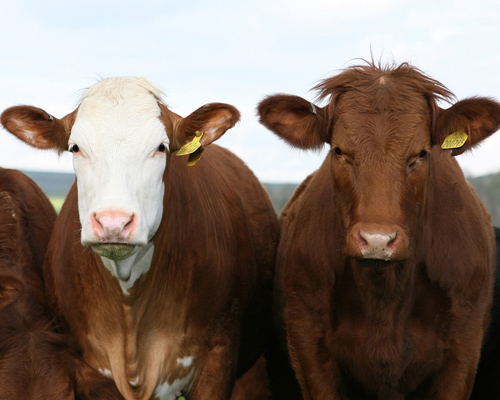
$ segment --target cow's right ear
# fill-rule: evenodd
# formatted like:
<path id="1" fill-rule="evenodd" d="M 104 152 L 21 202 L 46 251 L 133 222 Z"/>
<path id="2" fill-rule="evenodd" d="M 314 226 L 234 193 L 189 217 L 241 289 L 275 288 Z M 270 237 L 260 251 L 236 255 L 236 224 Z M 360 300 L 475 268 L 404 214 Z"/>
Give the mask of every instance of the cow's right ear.
<path id="1" fill-rule="evenodd" d="M 211 103 L 203 106 L 194 111 L 187 117 L 183 118 L 171 111 L 164 105 L 160 103 L 161 118 L 166 127 L 170 142 L 170 151 L 175 152 L 194 139 L 198 132 L 203 133 L 199 140 L 201 145 L 205 147 L 220 138 L 226 131 L 234 126 L 240 120 L 240 113 L 234 106 L 223 103 Z"/>
<path id="2" fill-rule="evenodd" d="M 1 122 L 4 128 L 26 143 L 36 148 L 43 149 L 52 149 L 56 150 L 60 153 L 68 149 L 68 141 L 73 124 L 76 117 L 76 110 L 61 119 L 56 118 L 42 109 L 36 107 L 23 105 L 9 108 L 4 111 L 1 116 Z"/>
<path id="3" fill-rule="evenodd" d="M 298 96 L 280 94 L 267 97 L 258 104 L 259 122 L 293 146 L 303 149 L 311 149 L 318 148 L 331 141 L 331 134 L 328 128 L 328 115 L 326 107 L 319 107 L 308 101 Z"/>
<path id="4" fill-rule="evenodd" d="M 20 281 L 16 278 L 12 276 L 0 276 L 0 311 L 6 307 L 10 304 L 17 300 L 22 289 L 22 285 Z"/>

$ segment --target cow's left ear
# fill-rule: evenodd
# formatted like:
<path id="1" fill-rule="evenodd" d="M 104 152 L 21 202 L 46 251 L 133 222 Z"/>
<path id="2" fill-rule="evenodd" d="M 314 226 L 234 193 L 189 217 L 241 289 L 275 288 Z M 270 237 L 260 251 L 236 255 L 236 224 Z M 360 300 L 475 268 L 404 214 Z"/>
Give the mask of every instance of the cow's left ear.
<path id="1" fill-rule="evenodd" d="M 436 115 L 435 127 L 431 135 L 431 144 L 442 146 L 445 140 L 453 156 L 459 155 L 470 149 L 495 132 L 500 128 L 500 103 L 488 98 L 477 97 L 463 100 L 458 102 L 448 109 L 438 109 Z M 461 133 L 465 132 L 467 137 Z"/>
<path id="2" fill-rule="evenodd" d="M 1 122 L 4 128 L 23 141 L 33 147 L 41 149 L 55 149 L 60 153 L 67 150 L 70 132 L 76 117 L 76 110 L 61 119 L 56 118 L 42 109 L 32 106 L 25 105 L 11 107 L 5 110 L 1 115 Z"/>
<path id="3" fill-rule="evenodd" d="M 202 106 L 185 118 L 181 117 L 162 106 L 162 117 L 167 117 L 168 121 L 163 118 L 167 125 L 167 132 L 170 142 L 170 151 L 174 152 L 180 149 L 181 147 L 190 142 L 197 136 L 197 132 L 202 132 L 200 143 L 204 148 L 221 137 L 226 131 L 234 126 L 240 120 L 240 113 L 235 107 L 228 104 L 220 103 L 213 103 Z"/>

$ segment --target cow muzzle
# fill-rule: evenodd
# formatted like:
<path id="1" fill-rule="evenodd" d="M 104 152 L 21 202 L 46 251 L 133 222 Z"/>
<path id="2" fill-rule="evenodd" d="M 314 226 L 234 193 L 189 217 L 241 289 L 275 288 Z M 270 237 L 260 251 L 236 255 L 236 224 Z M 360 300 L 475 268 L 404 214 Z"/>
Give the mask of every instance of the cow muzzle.
<path id="1" fill-rule="evenodd" d="M 135 247 L 131 241 L 138 224 L 138 219 L 135 214 L 118 211 L 103 211 L 105 212 L 93 213 L 91 216 L 90 221 L 96 239 L 96 243 L 91 244 L 92 249 L 98 254 L 105 257 L 116 260 L 125 258 L 131 254 Z"/>
<path id="2" fill-rule="evenodd" d="M 357 223 L 352 228 L 348 235 L 346 249 L 346 255 L 359 259 L 389 261 L 400 261 L 408 258 L 408 242 L 407 237 L 401 227 L 397 225 L 391 225 L 371 224 Z"/>

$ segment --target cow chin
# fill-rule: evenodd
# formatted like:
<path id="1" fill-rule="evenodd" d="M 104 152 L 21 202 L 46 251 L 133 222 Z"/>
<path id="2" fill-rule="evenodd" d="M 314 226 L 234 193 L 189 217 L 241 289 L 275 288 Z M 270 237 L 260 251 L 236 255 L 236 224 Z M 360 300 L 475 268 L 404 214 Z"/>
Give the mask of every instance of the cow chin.
<path id="1" fill-rule="evenodd" d="M 106 244 L 95 244 L 90 246 L 98 255 L 114 260 L 121 260 L 127 258 L 134 250 L 136 246 L 128 244 L 112 243 Z"/>

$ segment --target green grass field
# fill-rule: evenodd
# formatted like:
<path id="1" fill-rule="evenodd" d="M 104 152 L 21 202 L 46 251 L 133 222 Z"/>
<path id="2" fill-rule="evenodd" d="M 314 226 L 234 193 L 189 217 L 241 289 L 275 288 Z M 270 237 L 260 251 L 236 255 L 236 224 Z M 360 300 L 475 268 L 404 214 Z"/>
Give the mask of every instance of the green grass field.
<path id="1" fill-rule="evenodd" d="M 55 209 L 58 214 L 64 202 L 65 198 L 63 197 L 52 197 L 48 200 L 50 200 Z"/>

